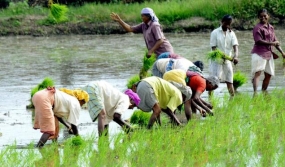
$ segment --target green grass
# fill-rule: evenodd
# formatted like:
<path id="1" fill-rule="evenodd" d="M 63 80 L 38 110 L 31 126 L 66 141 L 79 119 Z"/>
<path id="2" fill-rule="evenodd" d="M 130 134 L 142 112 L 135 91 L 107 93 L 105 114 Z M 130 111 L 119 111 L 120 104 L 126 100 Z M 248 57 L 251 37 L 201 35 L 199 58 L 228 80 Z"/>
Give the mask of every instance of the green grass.
<path id="1" fill-rule="evenodd" d="M 67 14 L 68 20 L 70 22 L 76 23 L 81 22 L 95 23 L 102 22 L 113 22 L 110 18 L 110 13 L 115 12 L 119 14 L 123 20 L 127 22 L 136 23 L 140 23 L 141 19 L 140 12 L 142 8 L 146 7 L 150 7 L 154 10 L 160 21 L 164 24 L 172 24 L 176 21 L 186 19 L 195 16 L 203 17 L 209 20 L 220 20 L 222 16 L 229 13 L 230 14 L 234 13 L 233 9 L 241 6 L 235 4 L 240 4 L 240 0 L 225 0 L 221 1 L 215 0 L 211 1 L 205 0 L 194 1 L 196 0 L 171 0 L 162 2 L 155 1 L 147 2 L 139 4 L 138 3 L 128 4 L 119 3 L 117 4 L 103 4 L 87 3 L 80 7 L 69 6 Z M 25 16 L 29 15 L 34 16 L 44 16 L 48 17 L 49 9 L 41 7 L 36 7 L 30 8 L 25 1 L 19 3 L 13 3 L 6 9 L 0 11 L 0 19 L 12 17 Z"/>
<path id="2" fill-rule="evenodd" d="M 83 138 L 83 144 L 76 146 L 72 143 L 72 138 L 64 141 L 63 146 L 59 147 L 56 145 L 46 145 L 41 152 L 47 158 L 41 158 L 37 150 L 33 149 L 17 150 L 11 146 L 5 148 L 0 151 L 1 165 L 6 166 L 28 166 L 37 163 L 42 166 L 59 162 L 72 166 L 106 166 L 283 166 L 285 162 L 284 141 L 285 143 L 285 100 L 284 90 L 273 90 L 269 95 L 258 94 L 254 99 L 251 94 L 243 93 L 237 94 L 233 100 L 227 101 L 228 97 L 214 99 L 216 106 L 214 110 L 215 114 L 213 117 L 207 117 L 203 120 L 197 116 L 191 120 L 188 124 L 183 127 L 162 126 L 161 128 L 153 128 L 152 130 L 140 129 L 128 134 L 121 133 L 116 136 L 112 136 L 114 148 L 110 149 L 108 139 L 104 136 L 98 140 L 93 138 L 88 139 Z M 94 142 L 99 144 L 97 149 L 94 149 Z M 224 105 L 217 106 L 217 104 L 224 102 Z"/>

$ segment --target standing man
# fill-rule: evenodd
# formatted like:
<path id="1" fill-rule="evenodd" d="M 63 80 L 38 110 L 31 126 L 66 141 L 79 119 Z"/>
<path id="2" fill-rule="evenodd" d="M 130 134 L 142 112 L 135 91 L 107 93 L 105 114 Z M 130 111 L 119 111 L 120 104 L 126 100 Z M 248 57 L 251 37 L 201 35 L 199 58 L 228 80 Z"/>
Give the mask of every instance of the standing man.
<path id="1" fill-rule="evenodd" d="M 232 57 L 234 59 L 232 60 L 235 65 L 238 63 L 238 41 L 235 34 L 230 28 L 232 21 L 232 17 L 229 15 L 225 15 L 222 19 L 221 21 L 222 25 L 218 28 L 217 28 L 211 33 L 210 42 L 211 49 L 214 50 L 218 49 L 222 51 L 225 54 Z M 234 96 L 233 79 L 233 69 L 231 61 L 227 60 L 223 60 L 225 61 L 221 64 L 220 64 L 216 61 L 211 61 L 209 65 L 209 74 L 212 76 L 216 76 L 221 80 L 225 81 L 227 85 L 228 90 L 232 98 Z M 234 52 L 233 56 L 232 54 L 232 49 Z M 211 94 L 211 90 L 209 93 Z"/>

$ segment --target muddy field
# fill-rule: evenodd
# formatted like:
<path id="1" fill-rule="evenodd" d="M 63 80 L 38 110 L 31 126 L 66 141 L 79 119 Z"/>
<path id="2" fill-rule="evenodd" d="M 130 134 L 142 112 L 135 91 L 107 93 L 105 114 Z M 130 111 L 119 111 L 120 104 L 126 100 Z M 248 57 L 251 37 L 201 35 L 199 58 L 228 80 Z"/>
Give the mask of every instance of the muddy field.
<path id="1" fill-rule="evenodd" d="M 1 53 L 0 88 L 1 93 L 0 108 L 0 148 L 16 143 L 19 148 L 23 147 L 32 142 L 37 142 L 41 135 L 40 130 L 33 130 L 33 111 L 25 107 L 30 104 L 30 90 L 39 83 L 46 77 L 51 77 L 55 82 L 56 87 L 78 88 L 93 80 L 106 80 L 119 89 L 123 91 L 126 87 L 127 79 L 131 76 L 138 73 L 142 64 L 142 60 L 145 50 L 145 44 L 141 35 L 127 34 L 122 35 L 87 35 L 83 36 L 79 35 L 40 37 L 23 36 L 1 37 L 0 44 Z M 203 60 L 205 64 L 205 74 L 208 75 L 207 67 L 206 54 L 210 50 L 209 43 L 209 33 L 190 33 L 186 34 L 165 34 L 173 45 L 175 52 L 193 61 L 198 60 Z M 250 31 L 242 31 L 236 32 L 240 45 L 240 63 L 234 69 L 235 71 L 239 70 L 247 74 L 250 80 L 250 52 L 253 43 L 252 36 Z M 97 130 L 96 123 L 92 123 L 86 110 L 82 110 L 80 121 L 79 131 L 82 136 L 86 136 L 95 133 L 97 136 Z M 270 84 L 270 90 L 280 86 L 284 83 L 284 73 L 281 59 L 276 59 L 276 75 Z M 221 84 L 220 88 L 214 93 L 218 96 L 223 96 L 227 91 L 225 84 Z M 249 82 L 238 90 L 240 91 L 252 93 L 252 84 Z M 284 38 L 285 30 L 277 30 L 277 36 L 279 37 L 281 44 L 285 43 Z M 113 132 L 116 133 L 121 130 L 113 123 L 112 128 Z M 132 111 L 128 111 L 123 117 L 127 119 L 131 115 Z M 60 134 L 60 141 L 65 136 L 63 129 Z M 203 93 L 203 98 L 207 98 L 207 93 Z"/>

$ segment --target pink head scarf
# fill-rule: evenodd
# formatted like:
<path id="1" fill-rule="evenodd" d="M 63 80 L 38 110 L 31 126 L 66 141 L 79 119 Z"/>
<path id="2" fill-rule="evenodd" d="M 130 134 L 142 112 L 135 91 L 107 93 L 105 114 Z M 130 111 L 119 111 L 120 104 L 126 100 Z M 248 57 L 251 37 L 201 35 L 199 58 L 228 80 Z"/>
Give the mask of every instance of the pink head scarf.
<path id="1" fill-rule="evenodd" d="M 135 102 L 136 106 L 138 106 L 140 102 L 141 99 L 140 98 L 137 93 L 133 92 L 131 89 L 127 89 L 124 93 L 127 95 Z"/>

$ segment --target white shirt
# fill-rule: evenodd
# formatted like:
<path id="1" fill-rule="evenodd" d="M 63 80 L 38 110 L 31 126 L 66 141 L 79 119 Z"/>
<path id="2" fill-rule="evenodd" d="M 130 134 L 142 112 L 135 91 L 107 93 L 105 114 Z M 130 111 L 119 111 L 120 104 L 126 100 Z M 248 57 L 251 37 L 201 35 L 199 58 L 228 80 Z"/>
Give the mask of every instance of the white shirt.
<path id="1" fill-rule="evenodd" d="M 224 31 L 223 31 L 221 26 L 212 31 L 210 38 L 210 46 L 213 47 L 215 46 L 227 55 L 230 56 L 232 56 L 232 50 L 234 45 L 238 45 L 238 42 L 235 33 L 232 31 L 227 30 L 225 34 Z"/>
<path id="2" fill-rule="evenodd" d="M 54 115 L 61 118 L 63 117 L 67 119 L 68 122 L 72 124 L 77 126 L 79 123 L 79 114 L 81 110 L 81 107 L 79 102 L 76 97 L 69 95 L 59 90 L 56 90 L 55 96 L 54 107 L 53 112 L 54 110 Z"/>
<path id="3" fill-rule="evenodd" d="M 190 61 L 187 59 L 183 58 L 179 58 L 177 59 L 172 59 L 173 62 L 172 69 L 180 69 L 186 72 L 189 68 L 190 66 L 194 66 L 194 64 Z M 168 64 L 171 59 L 172 58 L 161 58 L 163 59 L 158 59 L 156 63 L 157 68 L 161 73 L 165 73 L 166 72 L 166 68 Z"/>
<path id="4" fill-rule="evenodd" d="M 101 97 L 99 101 L 98 99 L 98 103 L 101 103 L 104 108 L 106 112 L 106 117 L 105 124 L 107 124 L 112 121 L 114 117 L 114 113 L 117 113 L 122 115 L 128 109 L 130 102 L 130 101 L 128 96 L 112 86 L 112 85 L 105 81 L 101 80 L 102 81 L 95 81 L 89 84 L 100 88 Z"/>

